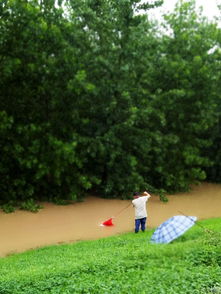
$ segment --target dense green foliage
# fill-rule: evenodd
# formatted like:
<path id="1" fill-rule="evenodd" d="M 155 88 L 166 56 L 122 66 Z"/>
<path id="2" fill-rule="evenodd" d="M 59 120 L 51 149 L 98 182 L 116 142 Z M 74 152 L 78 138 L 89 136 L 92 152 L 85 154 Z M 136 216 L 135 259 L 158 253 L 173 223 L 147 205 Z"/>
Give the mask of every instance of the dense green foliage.
<path id="1" fill-rule="evenodd" d="M 217 121 L 217 104 L 220 98 L 219 93 L 215 88 L 218 84 L 213 82 L 214 76 L 215 62 L 214 57 L 207 53 L 216 43 L 217 29 L 215 25 L 210 23 L 200 15 L 196 14 L 193 3 L 183 5 L 172 14 L 165 16 L 166 21 L 165 28 L 171 32 L 171 36 L 164 36 L 161 41 L 165 53 L 160 52 L 156 54 L 158 71 L 155 74 L 154 78 L 157 94 L 157 106 L 164 120 L 164 124 L 160 128 L 162 142 L 162 146 L 156 155 L 156 161 L 157 171 L 156 178 L 160 179 L 161 185 L 167 189 L 178 190 L 183 189 L 195 179 L 205 179 L 206 175 L 203 168 L 212 164 L 204 154 L 204 149 L 210 147 L 213 141 L 209 133 Z M 163 151 L 163 155 L 159 154 Z"/>
<path id="2" fill-rule="evenodd" d="M 96 192 L 106 197 L 128 197 L 132 191 L 149 189 L 150 192 L 177 191 L 188 189 L 189 184 L 208 178 L 213 181 L 221 182 L 220 163 L 221 152 L 220 145 L 220 57 L 221 31 L 217 23 L 211 23 L 195 11 L 194 1 L 185 2 L 177 6 L 175 12 L 166 16 L 163 25 L 155 24 L 148 20 L 148 11 L 161 4 L 162 0 L 153 3 L 133 0 L 114 1 L 110 0 L 63 1 L 46 0 L 3 0 L 0 4 L 0 89 L 0 147 L 1 151 L 0 172 L 0 201 L 9 210 L 19 202 L 24 208 L 38 200 L 79 199 L 87 191 Z M 215 45 L 217 49 L 210 53 Z"/>
<path id="3" fill-rule="evenodd" d="M 212 219 L 201 222 L 193 227 L 178 239 L 167 245 L 157 245 L 149 243 L 152 231 L 138 234 L 131 233 L 115 237 L 108 238 L 95 241 L 81 242 L 73 244 L 48 247 L 10 256 L 0 260 L 0 294 L 38 294 L 49 293 L 53 294 L 88 293 L 93 294 L 115 293 L 130 294 L 143 293 L 154 294 L 158 293 L 175 294 L 204 294 L 221 293 L 221 259 L 220 236 L 220 219 Z M 212 231 L 209 233 L 204 229 Z"/>

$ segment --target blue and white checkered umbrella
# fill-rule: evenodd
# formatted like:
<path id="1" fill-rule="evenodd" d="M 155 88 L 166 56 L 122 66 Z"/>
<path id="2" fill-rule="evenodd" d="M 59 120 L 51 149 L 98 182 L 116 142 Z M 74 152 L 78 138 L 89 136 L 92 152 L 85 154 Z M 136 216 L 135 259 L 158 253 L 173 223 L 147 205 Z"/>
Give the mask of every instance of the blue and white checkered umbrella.
<path id="1" fill-rule="evenodd" d="M 178 215 L 172 217 L 163 223 L 156 229 L 151 238 L 151 242 L 154 243 L 169 243 L 183 234 L 194 225 L 197 219 L 198 218 L 194 216 L 190 216 Z"/>

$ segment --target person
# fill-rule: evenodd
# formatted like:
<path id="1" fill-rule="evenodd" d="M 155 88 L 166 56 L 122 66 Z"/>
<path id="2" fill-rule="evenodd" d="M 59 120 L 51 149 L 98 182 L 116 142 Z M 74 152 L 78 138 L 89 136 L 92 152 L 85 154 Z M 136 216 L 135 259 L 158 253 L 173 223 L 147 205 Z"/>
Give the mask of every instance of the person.
<path id="1" fill-rule="evenodd" d="M 132 202 L 132 204 L 135 209 L 135 233 L 138 233 L 141 226 L 141 230 L 144 232 L 145 231 L 147 215 L 146 204 L 148 200 L 151 196 L 148 192 L 145 191 L 142 196 L 137 192 L 136 191 L 133 195 L 134 199 Z"/>

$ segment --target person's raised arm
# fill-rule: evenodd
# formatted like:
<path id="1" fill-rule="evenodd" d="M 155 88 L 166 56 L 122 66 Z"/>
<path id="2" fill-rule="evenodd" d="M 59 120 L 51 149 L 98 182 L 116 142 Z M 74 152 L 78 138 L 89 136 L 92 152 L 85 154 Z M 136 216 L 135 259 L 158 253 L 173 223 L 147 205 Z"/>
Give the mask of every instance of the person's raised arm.
<path id="1" fill-rule="evenodd" d="M 147 191 L 146 191 L 144 191 L 143 195 L 146 196 L 152 197 L 151 196 Z"/>

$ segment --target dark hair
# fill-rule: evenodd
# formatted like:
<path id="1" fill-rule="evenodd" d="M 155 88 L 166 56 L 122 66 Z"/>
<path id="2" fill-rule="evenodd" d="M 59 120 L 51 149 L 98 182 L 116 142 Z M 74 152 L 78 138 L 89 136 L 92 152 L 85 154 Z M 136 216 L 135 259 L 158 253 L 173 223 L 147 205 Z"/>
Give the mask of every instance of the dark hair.
<path id="1" fill-rule="evenodd" d="M 135 192 L 134 191 L 133 196 L 139 196 L 139 192 Z"/>

